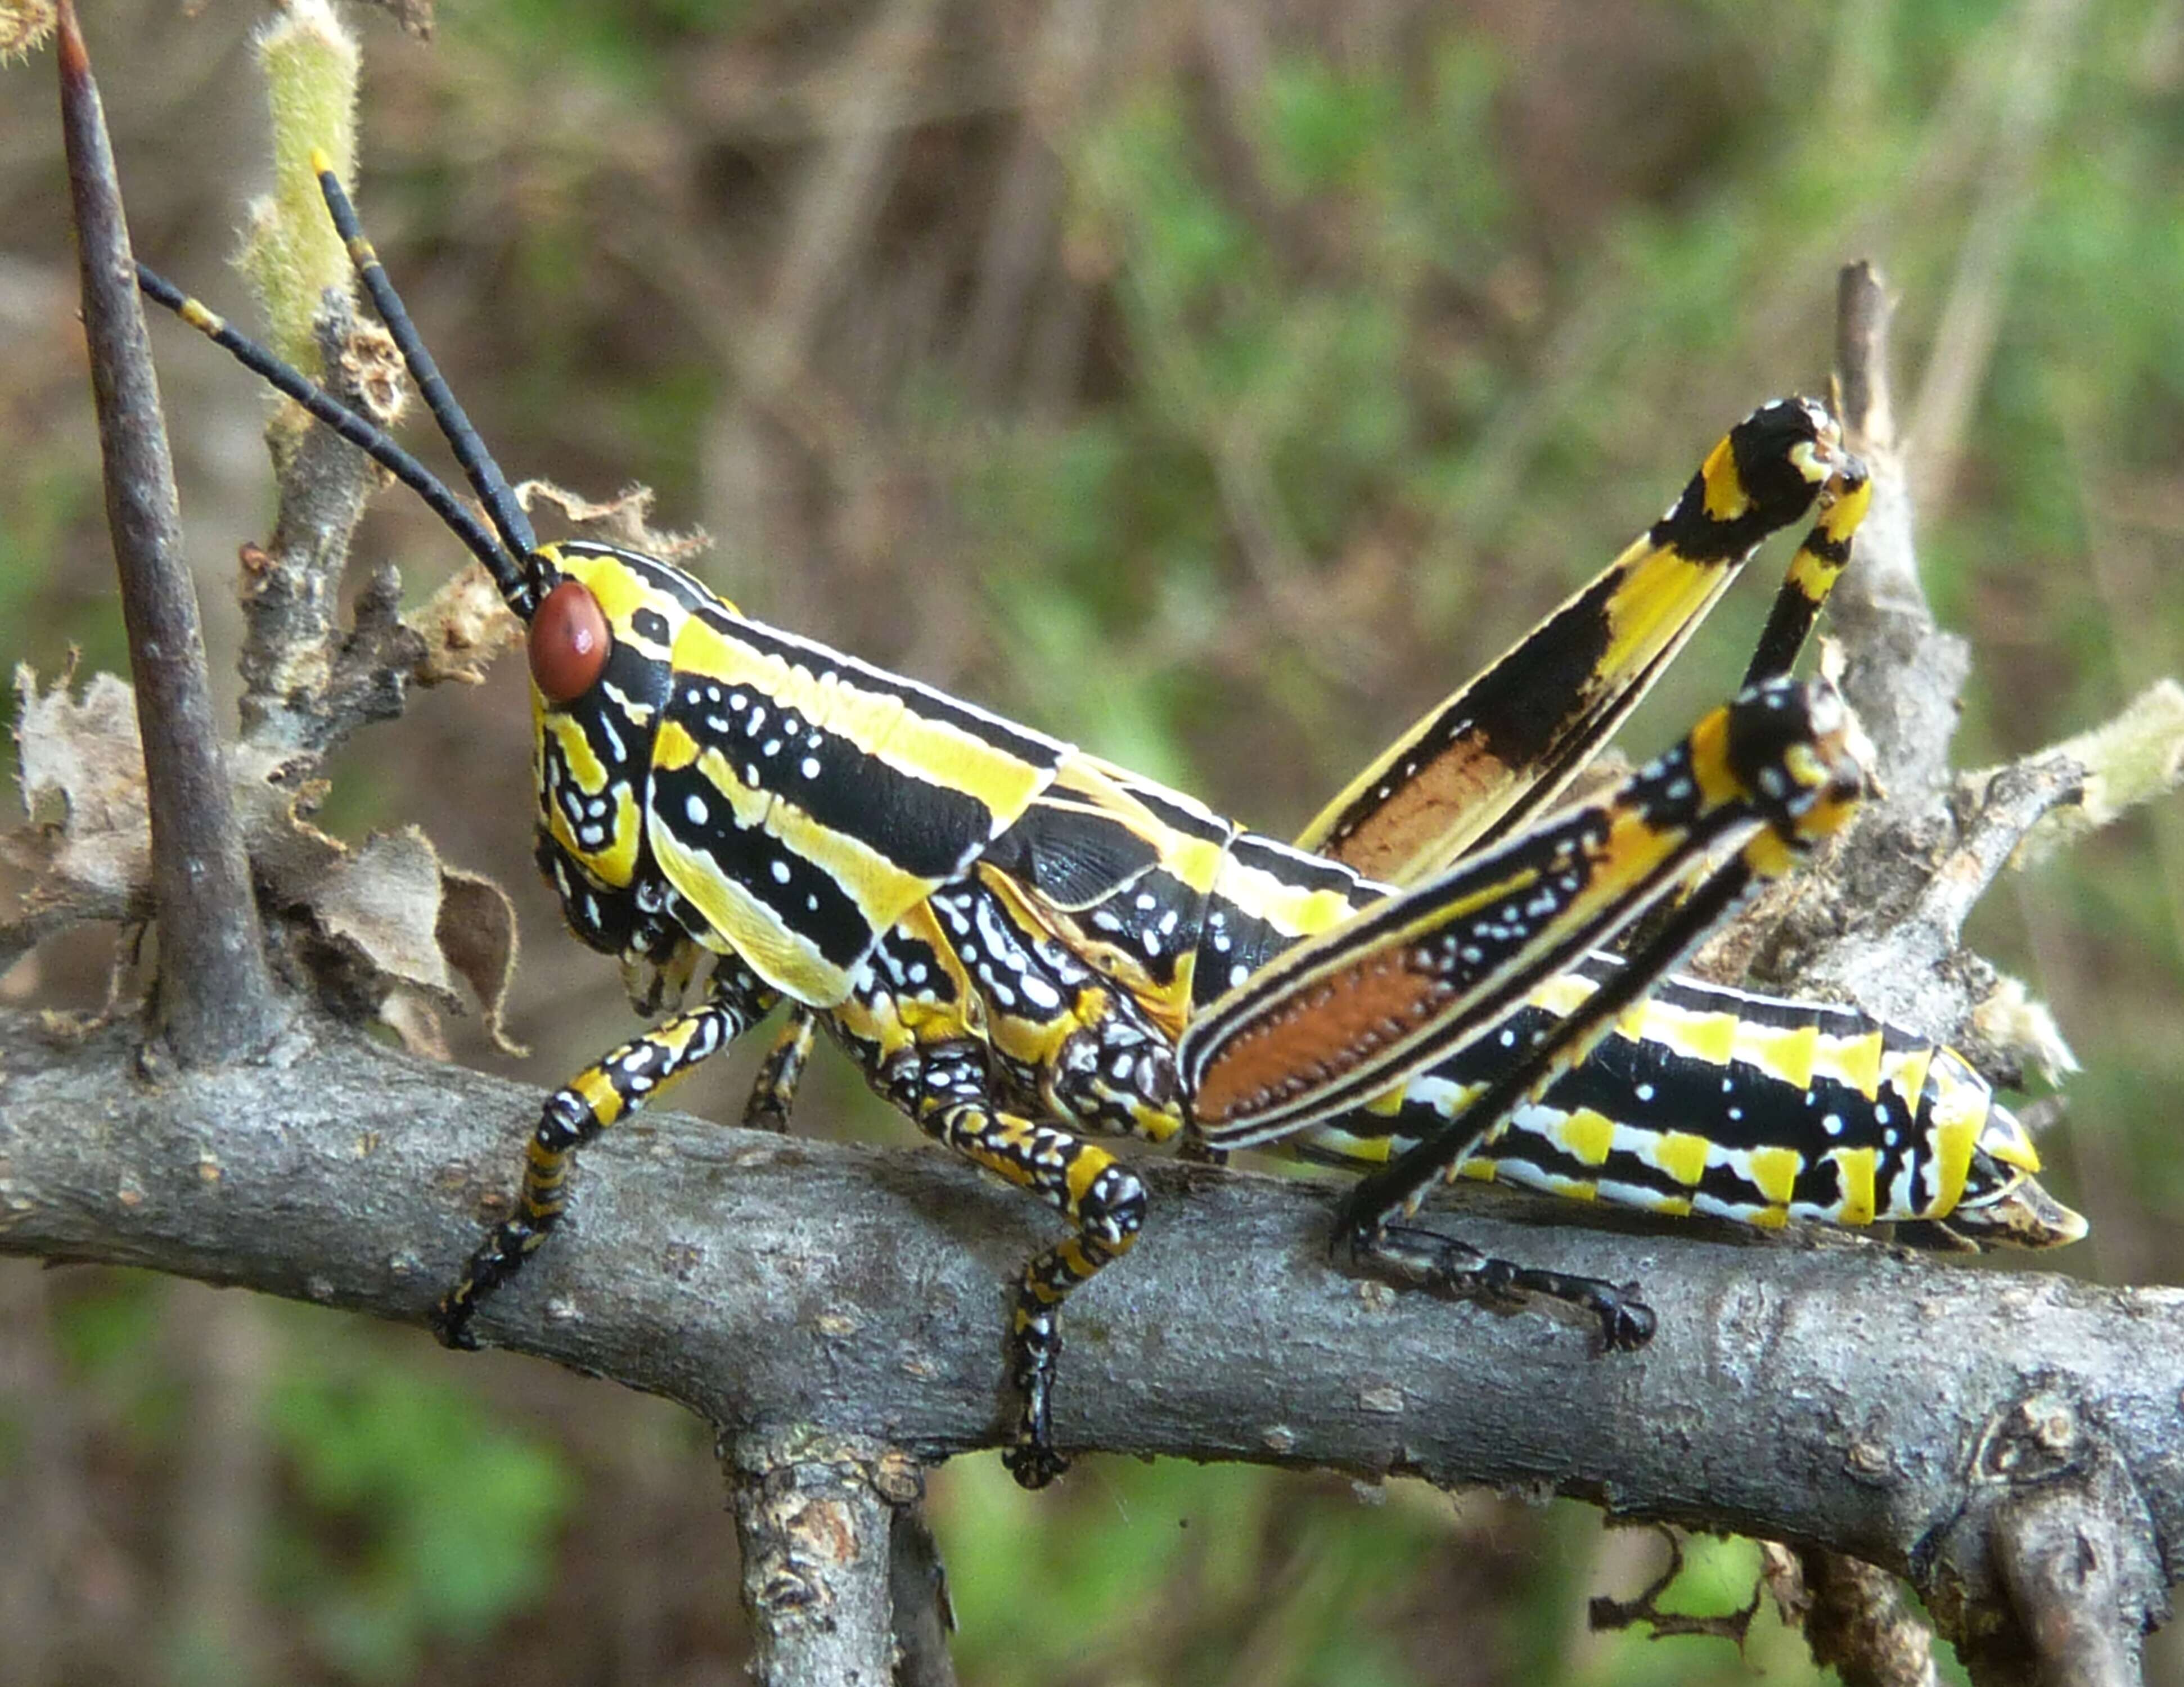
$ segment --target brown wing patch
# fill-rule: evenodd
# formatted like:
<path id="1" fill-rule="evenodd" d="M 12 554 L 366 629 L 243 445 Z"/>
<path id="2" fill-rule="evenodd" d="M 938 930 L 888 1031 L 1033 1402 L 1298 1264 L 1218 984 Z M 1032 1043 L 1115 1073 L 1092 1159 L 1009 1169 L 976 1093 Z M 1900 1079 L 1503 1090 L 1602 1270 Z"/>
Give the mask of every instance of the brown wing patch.
<path id="1" fill-rule="evenodd" d="M 1307 990 L 1284 999 L 1275 1011 L 1247 1022 L 1223 1039 L 1199 1072 L 1192 1105 L 1201 1127 L 1217 1125 L 1237 1112 L 1251 1112 L 1347 1072 L 1429 1021 L 1455 991 L 1448 978 L 1407 965 L 1408 949 L 1393 955 L 1378 955 L 1355 966 L 1333 971 Z"/>
<path id="2" fill-rule="evenodd" d="M 1365 824 L 1327 845 L 1328 855 L 1368 877 L 1395 882 L 1440 838 L 1460 829 L 1468 816 L 1476 815 L 1513 783 L 1510 766 L 1483 743 L 1483 735 L 1470 732 L 1406 776 Z"/>

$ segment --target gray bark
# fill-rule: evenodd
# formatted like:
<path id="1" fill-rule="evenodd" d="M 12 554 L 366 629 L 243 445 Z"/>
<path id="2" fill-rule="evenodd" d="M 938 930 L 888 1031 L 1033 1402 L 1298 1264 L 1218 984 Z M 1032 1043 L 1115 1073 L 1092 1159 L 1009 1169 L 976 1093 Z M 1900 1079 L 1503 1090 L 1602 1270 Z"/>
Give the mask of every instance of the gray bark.
<path id="1" fill-rule="evenodd" d="M 2164 1545 L 2184 1523 L 2184 1294 L 2097 1287 L 2051 1274 L 1980 1270 L 1836 1235 L 1769 1239 L 1695 1224 L 1662 1228 L 1503 1196 L 1451 1197 L 1439 1221 L 1479 1246 L 1546 1266 L 1643 1283 L 1662 1329 L 1641 1355 L 1596 1356 L 1583 1332 L 1533 1314 L 1507 1316 L 1361 1287 L 1329 1270 L 1323 1249 L 1335 1191 L 1322 1184 L 1178 1165 L 1149 1167 L 1154 1216 L 1139 1250 L 1072 1301 L 1056 1429 L 1063 1447 L 1321 1467 L 1587 1497 L 1619 1515 L 1659 1517 L 1834 1550 L 1906 1573 L 1993 1681 L 2032 1678 L 2013 1590 L 2056 1600 L 2058 1507 L 2078 1520 L 2076 1609 L 2114 1650 L 2165 1612 Z M 570 1224 L 479 1319 L 485 1338 L 681 1400 L 736 1439 L 813 1427 L 834 1443 L 893 1446 L 924 1462 L 998 1442 L 1005 1417 L 1004 1285 L 1051 1228 L 1028 1204 L 943 1156 L 788 1140 L 660 1114 L 627 1125 L 588 1152 Z M 480 1195 L 507 1188 L 540 1094 L 493 1077 L 417 1061 L 326 1027 L 292 1036 L 265 1066 L 147 1077 L 121 1028 L 64 1044 L 17 1013 L 0 1016 L 0 1250 L 138 1265 L 417 1322 L 475 1239 Z"/>

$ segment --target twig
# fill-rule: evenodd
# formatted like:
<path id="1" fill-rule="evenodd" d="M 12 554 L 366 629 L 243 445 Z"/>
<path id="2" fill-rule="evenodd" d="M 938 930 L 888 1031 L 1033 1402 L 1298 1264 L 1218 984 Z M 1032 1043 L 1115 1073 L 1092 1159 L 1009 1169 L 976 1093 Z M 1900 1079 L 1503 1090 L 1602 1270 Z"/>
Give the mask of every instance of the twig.
<path id="1" fill-rule="evenodd" d="M 1846 265 L 1839 277 L 1836 359 L 1843 418 L 1849 443 L 1865 460 L 1874 476 L 1874 503 L 1857 539 L 1856 560 L 1830 600 L 1830 616 L 1848 655 L 1841 687 L 1875 743 L 1893 809 L 1908 810 L 1927 802 L 1947 785 L 1959 698 L 1970 665 L 1966 642 L 1936 627 L 1919 581 L 1908 479 L 1897 438 L 1887 362 L 1892 306 L 1882 277 L 1870 264 Z"/>
<path id="2" fill-rule="evenodd" d="M 1808 1599 L 1801 1622 L 1816 1664 L 1836 1670 L 1847 1687 L 1938 1687 L 1932 1632 L 1901 1597 L 1897 1578 L 1875 1567 L 1840 1553 L 1814 1549 L 1797 1555 Z"/>
<path id="3" fill-rule="evenodd" d="M 808 1687 L 836 1683 L 878 1687 L 893 1679 L 894 1625 L 891 1592 L 893 1506 L 883 1489 L 887 1472 L 908 1472 L 907 1462 L 883 1448 L 844 1441 L 817 1429 L 755 1432 L 722 1440 L 742 1553 L 744 1603 L 755 1636 L 755 1679 L 761 1687 Z M 915 1472 L 909 1471 L 909 1494 L 916 1493 Z"/>
<path id="4" fill-rule="evenodd" d="M 246 687 L 241 707 L 245 732 L 261 744 L 323 753 L 369 720 L 397 716 L 403 706 L 404 682 L 424 654 L 423 642 L 391 615 L 386 618 L 395 634 L 409 633 L 403 648 L 373 651 L 381 687 L 346 688 L 337 609 L 353 534 L 380 479 L 368 458 L 321 426 L 309 425 L 298 431 L 288 449 L 274 451 L 280 496 L 274 530 L 265 548 L 245 548 L 242 587 L 247 635 L 240 665 Z M 323 361 L 336 396 L 358 406 L 370 381 L 398 383 L 392 348 L 382 331 L 365 329 L 346 295 L 327 290 L 316 323 Z M 382 420 L 392 405 L 363 404 L 364 414 Z"/>
<path id="5" fill-rule="evenodd" d="M 1992 1545 L 2003 1581 L 2015 1606 L 2021 1631 L 2031 1643 L 2025 1678 L 2038 1687 L 2130 1687 L 2139 1680 L 2143 1626 L 2167 1615 L 2167 1604 L 2156 1590 L 2154 1608 L 2145 1604 L 2142 1581 L 2147 1567 L 2108 1495 L 2097 1497 L 2075 1483 L 2031 1491 L 2013 1500 L 1998 1517 Z"/>
<path id="6" fill-rule="evenodd" d="M 2126 1687 L 2139 1679 L 2142 1636 L 2169 1616 L 2164 1562 L 2148 1551 L 2160 1535 L 2149 1528 L 2153 1495 L 2141 1488 L 2142 1472 L 2117 1447 L 2109 1423 L 2067 1389 L 2034 1389 L 1971 1452 L 1971 1501 L 1958 1531 L 1970 1558 L 1984 1551 L 1991 1567 L 1979 1578 L 2003 1590 L 2014 1621 L 1969 1623 L 1958 1634 L 1960 1655 L 1985 1687 Z M 1929 1599 L 1945 1622 L 1958 1613 L 1958 1590 L 1944 1577 Z"/>
<path id="7" fill-rule="evenodd" d="M 188 1066 L 218 1064 L 262 1051 L 281 1025 L 239 828 L 222 767 L 193 587 L 182 558 L 176 493 L 117 181 L 100 103 L 73 4 L 62 4 L 58 57 L 62 114 L 79 242 L 86 328 L 101 434 L 109 520 L 116 555 L 145 751 L 160 938 L 159 1011 L 176 1055 Z"/>
<path id="8" fill-rule="evenodd" d="M 939 1549 L 920 1503 L 897 1507 L 891 1537 L 890 1587 L 897 1652 L 896 1687 L 956 1687 L 956 1679 L 948 1638 L 956 1625 Z"/>

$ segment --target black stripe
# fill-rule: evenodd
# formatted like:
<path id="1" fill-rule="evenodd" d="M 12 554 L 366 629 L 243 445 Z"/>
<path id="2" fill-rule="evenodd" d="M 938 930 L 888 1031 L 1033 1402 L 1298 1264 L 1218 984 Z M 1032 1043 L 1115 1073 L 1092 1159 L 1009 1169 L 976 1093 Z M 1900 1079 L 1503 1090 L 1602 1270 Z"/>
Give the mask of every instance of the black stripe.
<path id="1" fill-rule="evenodd" d="M 1204 842 L 1223 843 L 1241 830 L 1233 822 L 1183 804 L 1162 788 L 1132 776 L 1117 781 L 1128 796 L 1143 805 L 1159 823 L 1188 838 Z"/>
<path id="2" fill-rule="evenodd" d="M 1663 978 L 1652 992 L 1653 1001 L 1697 1014 L 1727 1013 L 1762 1027 L 1792 1032 L 1814 1025 L 1822 1036 L 1849 1042 L 1881 1029 L 1886 1049 L 1902 1050 L 1922 1041 L 1895 1027 L 1883 1024 L 1852 1008 L 1842 1005 L 1793 1000 L 1724 987 L 1710 985 L 1684 977 Z M 1621 963 L 1611 956 L 1591 955 L 1575 970 L 1596 982 L 1619 970 Z"/>
<path id="3" fill-rule="evenodd" d="M 1113 815 L 1054 801 L 1050 797 L 1036 802 L 998 838 L 983 858 L 1001 871 L 1034 888 L 1057 908 L 1073 911 L 1086 909 L 1137 880 L 1158 863 L 1161 855 L 1155 846 Z"/>
<path id="4" fill-rule="evenodd" d="M 1156 868 L 1076 915 L 1078 923 L 1093 939 L 1128 954 L 1135 967 L 1160 991 L 1172 985 L 1182 958 L 1198 950 L 1202 933 L 1201 921 L 1208 899 L 1174 874 Z"/>
<path id="5" fill-rule="evenodd" d="M 1860 1090 L 1836 1078 L 1817 1074 L 1808 1090 L 1797 1088 L 1742 1061 L 1722 1064 L 1677 1054 L 1659 1042 L 1612 1033 L 1603 1039 L 1587 1060 L 1557 1081 L 1544 1095 L 1545 1105 L 1568 1113 L 1589 1109 L 1617 1122 L 1658 1133 L 1680 1130 L 1731 1149 L 1787 1148 L 1812 1157 L 1837 1147 L 1888 1150 L 1887 1133 L 1894 1131 L 1899 1150 L 1917 1133 L 1914 1111 L 1892 1084 L 1880 1086 L 1878 1104 L 1890 1110 L 1886 1123 Z M 1467 1085 L 1484 1084 L 1500 1076 L 1537 1034 L 1554 1024 L 1554 1015 L 1528 1006 L 1510 1016 L 1492 1031 L 1433 1069 L 1435 1076 Z M 1822 1122 L 1831 1115 L 1841 1122 L 1841 1132 L 1829 1135 Z"/>
<path id="6" fill-rule="evenodd" d="M 989 841 L 997 822 L 991 809 L 964 792 L 925 781 L 870 755 L 849 739 L 827 731 L 755 687 L 728 684 L 691 674 L 677 675 L 666 714 L 702 748 L 717 750 L 745 788 L 766 792 L 811 816 L 818 825 L 855 840 L 909 874 L 935 881 L 950 879 Z M 672 829 L 681 832 L 679 807 L 660 799 L 655 807 Z"/>
<path id="7" fill-rule="evenodd" d="M 1300 893 L 1329 892 L 1355 902 L 1364 882 L 1357 872 L 1337 863 L 1250 832 L 1238 832 L 1229 844 L 1229 858 L 1241 866 L 1268 873 L 1290 888 Z"/>
<path id="8" fill-rule="evenodd" d="M 654 771 L 650 798 L 650 821 L 687 849 L 713 862 L 723 876 L 744 888 L 775 913 L 783 924 L 808 938 L 830 963 L 845 969 L 855 966 L 868 949 L 876 934 L 855 899 L 825 871 L 792 851 L 762 827 L 737 825 L 727 800 L 701 771 L 691 766 Z"/>
<path id="9" fill-rule="evenodd" d="M 1193 980 L 1193 1010 L 1201 1011 L 1235 986 L 1237 966 L 1243 966 L 1245 978 L 1297 940 L 1217 892 L 1208 902 Z"/>
<path id="10" fill-rule="evenodd" d="M 620 547 L 595 541 L 565 540 L 544 548 L 549 560 L 563 556 L 585 556 L 611 559 L 622 564 L 649 588 L 655 589 L 693 611 L 705 608 L 722 612 L 722 600 L 687 571 L 655 558 Z"/>
<path id="11" fill-rule="evenodd" d="M 1449 713 L 1462 716 L 1450 726 L 1475 731 L 1490 753 L 1513 770 L 1524 771 L 1548 757 L 1580 715 L 1579 705 L 1595 693 L 1613 635 L 1611 607 L 1628 577 L 1618 571 L 1604 574 L 1535 629 L 1512 656 L 1496 663 L 1475 680 Z M 1444 732 L 1435 753 L 1457 742 L 1460 731 Z"/>
<path id="12" fill-rule="evenodd" d="M 1817 527 L 1805 537 L 1802 548 L 1837 569 L 1847 565 L 1852 555 L 1853 543 L 1852 536 L 1833 537 L 1823 528 Z"/>

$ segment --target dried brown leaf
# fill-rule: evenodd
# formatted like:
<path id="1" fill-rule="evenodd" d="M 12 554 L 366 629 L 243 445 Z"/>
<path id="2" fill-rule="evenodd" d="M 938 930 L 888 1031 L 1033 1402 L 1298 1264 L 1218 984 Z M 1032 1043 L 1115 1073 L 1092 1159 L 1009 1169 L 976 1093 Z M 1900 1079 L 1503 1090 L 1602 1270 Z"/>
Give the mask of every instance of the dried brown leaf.
<path id="1" fill-rule="evenodd" d="M 452 969 L 465 979 L 479 1001 L 487 1032 L 501 1051 L 521 1057 L 529 1050 L 506 1034 L 504 1021 L 507 994 L 516 965 L 518 942 L 514 906 L 506 892 L 493 880 L 443 866 L 442 871 L 442 905 L 435 935 Z"/>
<path id="2" fill-rule="evenodd" d="M 142 746 L 132 689 L 111 674 L 93 675 L 79 700 L 70 692 L 71 671 L 42 693 L 34 672 L 25 665 L 16 671 L 20 782 L 25 808 L 36 828 L 32 846 L 18 853 L 42 876 L 36 894 L 44 899 L 88 899 L 100 910 L 86 917 L 108 917 L 148 887 L 150 838 Z"/>
<path id="3" fill-rule="evenodd" d="M 610 501 L 595 502 L 544 480 L 525 481 L 514 490 L 526 511 L 542 499 L 554 505 L 572 526 L 602 536 L 606 541 L 677 564 L 711 548 L 712 538 L 702 527 L 678 532 L 652 530 L 648 522 L 655 493 L 649 487 L 632 485 Z"/>
<path id="4" fill-rule="evenodd" d="M 504 649 L 522 640 L 523 626 L 506 607 L 483 565 L 475 563 L 450 577 L 419 610 L 403 618 L 405 625 L 423 639 L 425 649 L 414 671 L 416 679 L 422 684 L 482 682 L 487 667 Z"/>
<path id="5" fill-rule="evenodd" d="M 231 746 L 228 764 L 255 877 L 272 905 L 304 921 L 328 945 L 320 984 L 387 1020 L 414 1050 L 444 1054 L 444 1039 L 415 1008 L 389 1004 L 404 991 L 443 1011 L 462 1011 L 465 988 L 476 995 L 494 1044 L 510 1053 L 523 1052 L 505 1033 L 503 1016 L 517 945 L 514 910 L 504 891 L 488 878 L 446 866 L 428 839 L 415 829 L 376 836 L 354 851 L 309 819 L 325 788 L 319 782 L 297 782 L 289 753 L 258 745 Z M 68 674 L 44 692 L 27 667 L 17 672 L 20 784 L 31 825 L 0 838 L 0 856 L 34 875 L 14 921 L 0 922 L 0 952 L 16 954 L 70 924 L 142 916 L 151 905 L 149 825 L 134 692 L 113 675 L 94 675 L 76 698 Z"/>

